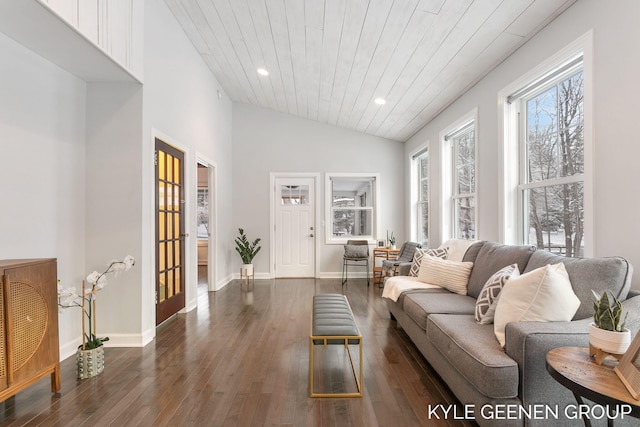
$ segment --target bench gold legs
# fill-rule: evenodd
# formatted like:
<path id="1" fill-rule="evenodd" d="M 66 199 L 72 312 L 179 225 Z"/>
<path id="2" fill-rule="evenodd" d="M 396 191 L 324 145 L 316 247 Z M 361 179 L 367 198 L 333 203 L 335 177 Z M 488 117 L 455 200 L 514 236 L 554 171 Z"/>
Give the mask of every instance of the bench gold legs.
<path id="1" fill-rule="evenodd" d="M 310 336 L 309 343 L 309 373 L 310 397 L 363 397 L 363 355 L 362 336 Z M 326 348 L 330 340 L 334 341 L 339 340 L 343 340 L 345 344 L 339 344 L 345 346 L 348 354 L 353 374 L 357 387 L 357 392 L 347 393 L 314 393 L 314 364 L 313 360 L 314 348 L 314 341 L 322 341 L 324 347 Z M 349 345 L 349 340 L 358 340 L 359 354 L 359 373 L 357 372 Z"/>

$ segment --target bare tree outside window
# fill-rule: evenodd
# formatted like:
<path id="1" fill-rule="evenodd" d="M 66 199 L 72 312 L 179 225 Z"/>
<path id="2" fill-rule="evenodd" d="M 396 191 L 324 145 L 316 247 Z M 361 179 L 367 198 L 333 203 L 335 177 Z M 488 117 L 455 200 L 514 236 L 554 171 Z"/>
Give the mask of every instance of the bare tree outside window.
<path id="1" fill-rule="evenodd" d="M 455 237 L 463 239 L 476 239 L 476 231 L 475 192 L 476 187 L 475 180 L 475 130 L 473 124 L 465 127 L 465 131 L 459 133 L 453 137 L 453 143 L 455 167 L 453 199 L 454 203 L 454 217 Z"/>
<path id="2" fill-rule="evenodd" d="M 429 247 L 428 223 L 429 221 L 429 190 L 428 167 L 428 151 L 427 151 L 416 158 L 418 170 L 417 185 L 418 183 L 418 200 L 417 204 L 418 238 L 419 242 L 425 247 Z"/>
<path id="3" fill-rule="evenodd" d="M 583 255 L 584 246 L 584 113 L 583 106 L 584 96 L 583 73 L 578 72 L 526 101 L 526 158 L 524 182 L 520 187 L 525 205 L 526 223 L 529 230 L 525 234 L 529 241 L 539 247 L 571 257 Z"/>

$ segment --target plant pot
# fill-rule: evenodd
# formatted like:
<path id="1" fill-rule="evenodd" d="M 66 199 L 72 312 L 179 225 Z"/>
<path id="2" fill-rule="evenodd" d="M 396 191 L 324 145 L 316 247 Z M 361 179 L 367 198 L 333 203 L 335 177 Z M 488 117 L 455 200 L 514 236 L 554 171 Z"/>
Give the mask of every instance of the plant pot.
<path id="1" fill-rule="evenodd" d="M 77 369 L 78 379 L 84 379 L 89 378 L 100 374 L 104 369 L 104 347 L 101 346 L 94 349 L 90 349 L 82 350 L 82 347 L 79 347 L 76 354 Z"/>
<path id="2" fill-rule="evenodd" d="M 621 332 L 604 330 L 599 328 L 592 322 L 589 327 L 589 334 L 590 344 L 594 347 L 611 354 L 624 354 L 627 350 L 631 341 L 630 330 L 625 328 L 625 330 Z"/>
<path id="3" fill-rule="evenodd" d="M 242 268 L 242 275 L 247 276 L 253 276 L 254 272 L 254 268 L 253 264 L 243 264 L 241 268 Z"/>

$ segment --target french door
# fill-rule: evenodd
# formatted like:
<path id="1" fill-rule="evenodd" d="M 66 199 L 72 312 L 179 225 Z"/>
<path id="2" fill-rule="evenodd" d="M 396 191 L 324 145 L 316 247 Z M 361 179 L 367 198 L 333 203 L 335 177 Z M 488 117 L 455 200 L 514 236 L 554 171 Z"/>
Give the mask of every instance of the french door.
<path id="1" fill-rule="evenodd" d="M 156 148 L 156 301 L 156 326 L 185 307 L 184 249 L 185 245 L 184 220 L 184 153 L 156 138 L 155 142 Z"/>

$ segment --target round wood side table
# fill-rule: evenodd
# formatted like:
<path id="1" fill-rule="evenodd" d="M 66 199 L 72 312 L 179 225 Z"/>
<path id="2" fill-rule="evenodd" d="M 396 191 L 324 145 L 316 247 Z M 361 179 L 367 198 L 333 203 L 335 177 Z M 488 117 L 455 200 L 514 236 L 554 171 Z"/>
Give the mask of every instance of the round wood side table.
<path id="1" fill-rule="evenodd" d="M 629 393 L 625 386 L 612 368 L 619 362 L 614 359 L 605 359 L 600 366 L 590 357 L 588 348 L 570 347 L 560 347 L 547 352 L 546 361 L 547 371 L 557 381 L 572 392 L 579 405 L 584 405 L 583 397 L 597 404 L 613 406 L 629 405 L 631 412 L 629 416 L 640 418 L 640 400 L 635 400 Z M 589 418 L 582 417 L 586 427 L 591 427 Z M 613 426 L 614 419 L 608 417 L 608 425 Z"/>

